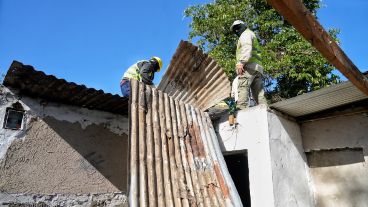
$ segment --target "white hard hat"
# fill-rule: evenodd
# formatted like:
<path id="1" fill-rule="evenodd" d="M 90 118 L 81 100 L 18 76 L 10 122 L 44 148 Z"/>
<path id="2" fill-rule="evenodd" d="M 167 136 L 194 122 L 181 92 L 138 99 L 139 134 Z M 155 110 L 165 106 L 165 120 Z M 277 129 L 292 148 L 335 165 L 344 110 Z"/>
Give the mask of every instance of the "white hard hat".
<path id="1" fill-rule="evenodd" d="M 233 27 L 237 25 L 244 24 L 246 24 L 241 20 L 235 20 L 230 28 L 230 30 L 233 30 Z"/>

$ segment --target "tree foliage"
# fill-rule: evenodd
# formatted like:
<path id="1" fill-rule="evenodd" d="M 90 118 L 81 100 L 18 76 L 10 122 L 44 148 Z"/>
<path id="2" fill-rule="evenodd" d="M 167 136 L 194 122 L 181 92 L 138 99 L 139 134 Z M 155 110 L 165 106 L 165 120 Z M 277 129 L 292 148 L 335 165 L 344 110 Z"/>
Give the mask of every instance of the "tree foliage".
<path id="1" fill-rule="evenodd" d="M 327 60 L 321 56 L 317 50 L 313 47 L 286 21 L 264 0 L 216 0 L 211 3 L 191 6 L 185 10 L 185 16 L 191 18 L 189 39 L 196 42 L 199 47 L 210 54 L 220 65 L 228 75 L 231 80 L 234 76 L 235 60 L 235 54 L 237 39 L 235 35 L 231 33 L 230 27 L 234 20 L 239 19 L 243 20 L 252 31 L 254 31 L 259 39 L 263 49 L 262 54 L 262 62 L 265 69 L 265 81 L 266 91 L 278 100 L 280 98 L 288 98 L 324 87 L 339 81 L 339 77 L 333 74 L 333 66 L 327 62 Z M 315 15 L 320 6 L 320 0 L 303 0 L 306 7 Z M 335 38 L 339 31 L 335 29 L 328 32 Z"/>

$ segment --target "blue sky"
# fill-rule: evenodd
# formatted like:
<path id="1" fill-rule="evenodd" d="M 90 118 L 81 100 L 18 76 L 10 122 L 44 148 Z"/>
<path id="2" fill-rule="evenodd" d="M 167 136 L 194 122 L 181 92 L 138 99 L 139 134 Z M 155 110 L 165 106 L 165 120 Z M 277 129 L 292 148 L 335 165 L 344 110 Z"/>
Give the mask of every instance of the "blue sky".
<path id="1" fill-rule="evenodd" d="M 190 5 L 211 2 L 207 0 L 181 0 L 131 1 L 111 0 L 107 1 L 95 0 L 55 0 L 51 1 L 33 0 L 0 0 L 0 74 L 6 73 L 12 61 L 16 60 L 33 66 L 37 69 L 67 80 L 99 89 L 112 93 L 120 93 L 119 81 L 125 69 L 138 60 L 147 59 L 154 55 L 162 57 L 166 68 L 180 40 L 187 39 L 190 20 L 183 17 L 183 11 Z M 325 28 L 335 27 L 341 29 L 340 38 L 342 47 L 347 54 L 362 71 L 368 70 L 367 45 L 364 40 L 364 36 L 368 33 L 368 28 L 364 26 L 364 20 L 368 20 L 368 2 L 364 0 L 353 0 L 354 3 L 341 0 L 323 0 L 324 7 L 319 11 L 319 19 Z M 158 83 L 164 71 L 163 69 L 156 77 L 154 83 Z"/>

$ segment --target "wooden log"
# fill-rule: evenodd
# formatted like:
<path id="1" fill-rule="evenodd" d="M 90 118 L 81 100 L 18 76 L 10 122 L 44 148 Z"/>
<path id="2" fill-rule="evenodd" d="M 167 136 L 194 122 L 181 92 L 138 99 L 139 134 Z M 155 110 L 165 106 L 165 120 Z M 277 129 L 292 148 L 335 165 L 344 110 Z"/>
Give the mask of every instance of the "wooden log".
<path id="1" fill-rule="evenodd" d="M 159 90 L 159 105 L 160 125 L 161 143 L 162 149 L 163 169 L 165 197 L 165 199 L 166 207 L 172 207 L 174 206 L 173 199 L 173 194 L 171 184 L 171 179 L 170 165 L 168 153 L 167 139 L 166 134 L 166 121 L 165 112 L 164 101 L 164 97 L 163 93 Z"/>
<path id="2" fill-rule="evenodd" d="M 359 70 L 339 46 L 336 42 L 320 24 L 307 8 L 306 8 L 301 0 L 267 0 L 268 3 L 286 19 L 289 23 L 293 25 L 298 32 L 308 41 L 333 65 L 353 83 L 356 87 L 367 95 L 368 95 L 368 80 Z"/>
<path id="3" fill-rule="evenodd" d="M 164 97 L 165 116 L 166 118 L 166 136 L 168 139 L 168 146 L 170 162 L 171 182 L 173 190 L 174 203 L 176 207 L 180 207 L 182 206 L 179 187 L 178 178 L 178 174 L 176 166 L 175 155 L 174 143 L 173 139 L 172 124 L 171 113 L 169 99 L 168 95 L 165 92 Z"/>
<path id="4" fill-rule="evenodd" d="M 163 172 L 162 155 L 160 127 L 160 121 L 158 104 L 159 102 L 158 94 L 156 90 L 157 89 L 152 89 L 152 115 L 153 125 L 154 143 L 155 165 L 156 180 L 157 190 L 157 203 L 158 207 L 165 207 L 165 201 L 164 199 L 165 197 L 163 179 Z M 171 197 L 171 195 L 168 196 Z"/>
<path id="5" fill-rule="evenodd" d="M 147 163 L 148 195 L 148 201 L 149 207 L 156 207 L 157 205 L 156 184 L 156 178 L 154 162 L 154 153 L 153 134 L 152 113 L 152 89 L 150 86 L 146 85 L 146 104 L 147 108 L 146 119 L 146 143 L 147 159 Z"/>
<path id="6" fill-rule="evenodd" d="M 131 83 L 130 106 L 129 121 L 130 125 L 130 135 L 129 139 L 130 147 L 130 172 L 129 193 L 129 205 L 132 207 L 137 207 L 139 206 L 138 201 L 138 90 L 138 82 L 133 80 Z"/>
<path id="7" fill-rule="evenodd" d="M 189 207 L 188 197 L 187 193 L 186 182 L 182 161 L 179 143 L 178 130 L 178 122 L 176 112 L 176 106 L 174 100 L 171 98 L 169 98 L 170 104 L 172 127 L 173 135 L 174 147 L 175 155 L 175 159 L 177 171 L 179 186 L 179 191 L 180 197 L 182 201 L 182 206 L 185 207 Z"/>
<path id="8" fill-rule="evenodd" d="M 145 86 L 141 81 L 139 84 L 139 97 L 138 101 L 139 121 L 139 193 L 140 207 L 148 207 L 147 184 L 146 160 L 146 139 L 145 141 L 146 133 L 145 118 L 146 112 L 145 91 Z"/>
<path id="9" fill-rule="evenodd" d="M 185 144 L 184 137 L 185 139 L 186 134 L 184 134 L 184 127 L 188 126 L 187 125 L 186 123 L 186 119 L 182 114 L 182 105 L 177 101 L 175 101 L 175 104 L 177 119 L 179 142 L 180 152 L 182 159 L 183 168 L 185 176 L 186 183 L 187 189 L 187 193 L 188 201 L 190 206 L 197 206 L 195 197 L 194 192 L 193 185 L 191 177 L 190 170 L 188 163 Z"/>

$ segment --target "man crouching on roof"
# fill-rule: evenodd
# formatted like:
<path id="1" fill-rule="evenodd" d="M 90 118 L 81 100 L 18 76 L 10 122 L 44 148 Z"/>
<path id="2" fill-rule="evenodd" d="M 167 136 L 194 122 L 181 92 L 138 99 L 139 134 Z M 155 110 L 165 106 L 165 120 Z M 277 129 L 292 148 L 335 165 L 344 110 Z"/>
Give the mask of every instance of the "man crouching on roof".
<path id="1" fill-rule="evenodd" d="M 153 85 L 154 74 L 155 72 L 159 72 L 162 67 L 162 60 L 158 57 L 153 57 L 149 60 L 145 60 L 139 61 L 128 68 L 121 79 L 120 86 L 123 98 L 124 97 L 129 97 L 130 95 L 130 80 L 133 79 L 140 81 L 148 85 Z"/>

